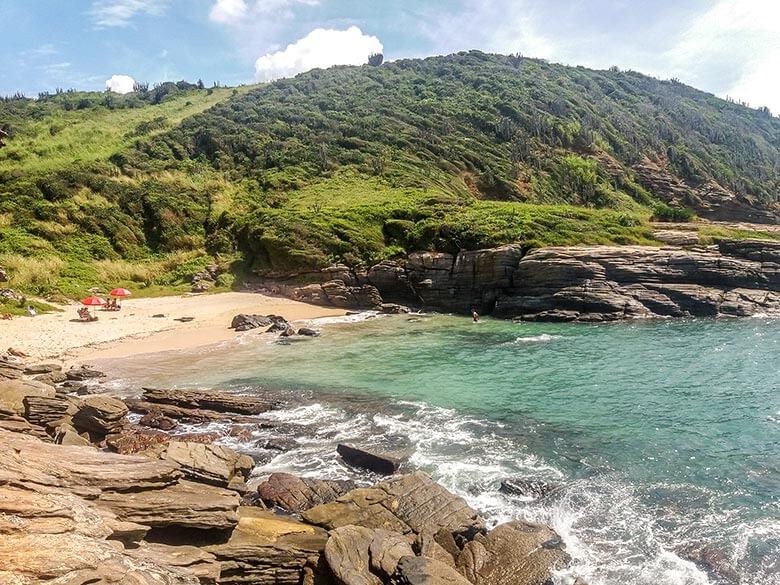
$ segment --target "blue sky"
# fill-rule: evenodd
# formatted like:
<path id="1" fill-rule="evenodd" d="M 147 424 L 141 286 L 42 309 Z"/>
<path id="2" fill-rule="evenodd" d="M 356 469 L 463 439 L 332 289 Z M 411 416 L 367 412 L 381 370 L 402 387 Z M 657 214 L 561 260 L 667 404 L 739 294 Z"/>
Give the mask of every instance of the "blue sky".
<path id="1" fill-rule="evenodd" d="M 617 65 L 664 78 L 674 78 L 711 92 L 780 111 L 780 2 L 773 0 L 659 0 L 652 2 L 621 0 L 397 0 L 7 0 L 1 0 L 0 22 L 4 23 L 0 49 L 0 95 L 22 91 L 29 96 L 55 87 L 104 90 L 107 80 L 115 76 L 112 87 L 120 91 L 132 79 L 149 82 L 184 79 L 233 85 L 286 76 L 316 66 L 362 62 L 368 53 L 381 50 L 388 59 L 434 55 L 475 48 L 504 53 L 515 52 L 569 64 L 601 68 Z"/>

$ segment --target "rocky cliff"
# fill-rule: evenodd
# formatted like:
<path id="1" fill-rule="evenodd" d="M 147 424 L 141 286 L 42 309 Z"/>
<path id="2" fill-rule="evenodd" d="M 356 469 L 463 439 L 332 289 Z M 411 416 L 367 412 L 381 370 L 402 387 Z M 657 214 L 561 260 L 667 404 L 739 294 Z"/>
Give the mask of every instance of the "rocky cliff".
<path id="1" fill-rule="evenodd" d="M 291 293 L 299 299 L 343 306 L 377 306 L 379 300 L 412 304 L 426 308 L 467 313 L 471 307 L 504 318 L 518 318 L 530 320 L 599 321 L 634 318 L 772 314 L 780 314 L 780 242 L 759 240 L 725 240 L 714 246 L 689 248 L 637 246 L 593 246 L 545 248 L 525 252 L 518 244 L 456 254 L 421 252 L 411 254 L 403 261 L 381 263 L 364 272 L 354 273 L 343 267 L 335 267 L 324 273 L 325 282 L 295 289 Z"/>

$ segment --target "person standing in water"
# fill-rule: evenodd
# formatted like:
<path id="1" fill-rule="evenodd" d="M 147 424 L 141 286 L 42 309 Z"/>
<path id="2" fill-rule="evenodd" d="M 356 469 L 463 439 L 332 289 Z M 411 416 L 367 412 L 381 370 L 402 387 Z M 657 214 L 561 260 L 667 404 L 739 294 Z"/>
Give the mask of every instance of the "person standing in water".
<path id="1" fill-rule="evenodd" d="M 472 308 L 472 314 L 473 322 L 479 322 L 480 318 L 480 316 L 479 314 L 475 308 Z"/>

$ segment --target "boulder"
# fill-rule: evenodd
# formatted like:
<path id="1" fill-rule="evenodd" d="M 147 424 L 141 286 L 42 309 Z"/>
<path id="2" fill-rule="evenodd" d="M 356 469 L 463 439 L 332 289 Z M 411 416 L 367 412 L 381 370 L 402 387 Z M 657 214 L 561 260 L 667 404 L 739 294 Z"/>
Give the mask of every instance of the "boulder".
<path id="1" fill-rule="evenodd" d="M 288 325 L 285 329 L 279 332 L 280 337 L 291 337 L 295 335 L 296 333 L 295 329 L 292 326 Z"/>
<path id="2" fill-rule="evenodd" d="M 50 373 L 42 374 L 34 376 L 34 380 L 50 385 L 54 385 L 59 384 L 66 381 L 67 377 L 64 372 L 52 372 Z"/>
<path id="3" fill-rule="evenodd" d="M 238 513 L 239 521 L 226 543 L 204 547 L 204 550 L 214 555 L 221 565 L 220 584 L 234 584 L 256 583 L 266 585 L 292 585 L 330 582 L 321 575 L 321 559 L 328 537 L 324 530 L 302 523 L 292 518 L 280 516 L 253 507 L 241 507 Z"/>
<path id="4" fill-rule="evenodd" d="M 126 422 L 126 416 L 128 412 L 127 406 L 120 399 L 102 395 L 94 395 L 84 398 L 81 402 L 77 411 L 72 418 L 72 424 L 78 430 L 104 435 L 115 432 L 121 428 Z"/>
<path id="5" fill-rule="evenodd" d="M 173 390 L 144 388 L 143 399 L 149 402 L 172 405 L 184 408 L 210 410 L 217 412 L 227 412 L 250 415 L 263 413 L 276 408 L 277 403 L 254 396 L 248 396 L 216 391 L 194 390 L 177 389 Z"/>
<path id="6" fill-rule="evenodd" d="M 8 275 L 6 270 L 4 267 L 0 266 L 0 282 L 7 282 L 8 280 Z"/>
<path id="7" fill-rule="evenodd" d="M 406 314 L 410 313 L 410 309 L 402 305 L 391 303 L 382 303 L 379 309 L 381 313 L 388 314 Z"/>
<path id="8" fill-rule="evenodd" d="M 520 521 L 512 521 L 498 526 L 485 535 L 477 535 L 473 541 L 466 543 L 457 561 L 457 567 L 473 585 L 548 585 L 552 578 L 552 571 L 566 566 L 570 559 L 559 536 L 547 526 Z"/>
<path id="9" fill-rule="evenodd" d="M 369 547 L 370 566 L 373 573 L 380 576 L 385 580 L 394 574 L 401 558 L 414 555 L 409 536 L 402 536 L 398 534 L 384 530 L 379 529 L 374 531 Z"/>
<path id="10" fill-rule="evenodd" d="M 346 463 L 355 467 L 360 467 L 372 471 L 381 475 L 391 475 L 397 472 L 401 464 L 400 460 L 389 455 L 373 453 L 359 448 L 344 444 L 338 444 L 337 451 Z"/>
<path id="11" fill-rule="evenodd" d="M 436 534 L 441 532 L 462 540 L 470 540 L 477 534 L 484 531 L 484 524 L 475 511 L 461 498 L 449 492 L 421 471 L 410 474 L 394 477 L 369 488 L 357 488 L 331 502 L 316 506 L 302 513 L 302 517 L 308 522 L 330 530 L 350 524 L 376 529 L 384 529 L 401 534 Z"/>
<path id="12" fill-rule="evenodd" d="M 58 364 L 34 364 L 36 365 L 31 365 L 24 368 L 24 374 L 29 375 L 47 374 L 54 372 L 61 372 L 63 367 Z"/>
<path id="13" fill-rule="evenodd" d="M 177 465 L 188 478 L 213 485 L 224 487 L 235 485 L 232 480 L 237 479 L 241 485 L 248 477 L 255 463 L 249 456 L 239 454 L 227 447 L 219 445 L 190 442 L 171 441 L 162 455 L 162 459 L 172 462 Z"/>
<path id="14" fill-rule="evenodd" d="M 453 568 L 444 563 L 424 557 L 407 556 L 400 559 L 395 573 L 388 582 L 392 585 L 472 585 L 465 577 Z M 512 581 L 513 585 L 521 583 Z"/>
<path id="15" fill-rule="evenodd" d="M 300 446 L 300 443 L 295 439 L 287 437 L 277 437 L 275 438 L 257 442 L 259 447 L 268 450 L 274 450 L 284 452 L 295 449 Z"/>
<path id="16" fill-rule="evenodd" d="M 308 478 L 302 478 L 286 473 L 273 473 L 268 479 L 260 484 L 257 489 L 258 495 L 265 505 L 272 507 L 278 507 L 290 512 L 301 512 L 318 505 L 332 501 L 351 490 L 355 487 L 354 482 L 347 480 L 323 480 Z"/>
<path id="17" fill-rule="evenodd" d="M 313 337 L 319 336 L 319 332 L 313 329 L 305 327 L 302 327 L 298 329 L 297 334 L 302 336 L 306 336 Z"/>
<path id="18" fill-rule="evenodd" d="M 499 491 L 511 495 L 524 497 L 538 500 L 546 497 L 560 488 L 560 485 L 540 480 L 532 480 L 521 478 L 510 478 L 501 481 Z"/>
<path id="19" fill-rule="evenodd" d="M 31 380 L 20 380 L 0 380 L 0 409 L 6 410 L 19 415 L 25 413 L 24 398 L 30 396 L 54 398 L 55 394 L 55 390 L 52 386 L 39 382 Z"/>
<path id="20" fill-rule="evenodd" d="M 230 328 L 234 329 L 239 332 L 268 326 L 272 324 L 273 322 L 271 318 L 266 316 L 260 315 L 239 314 L 234 316 L 231 322 Z"/>
<path id="21" fill-rule="evenodd" d="M 374 530 L 360 526 L 348 525 L 331 531 L 324 550 L 325 558 L 337 582 L 342 585 L 382 585 L 382 580 L 370 571 L 369 548 L 374 538 Z"/>
<path id="22" fill-rule="evenodd" d="M 211 284 L 205 281 L 197 281 L 192 284 L 191 291 L 193 293 L 202 293 L 206 292 L 211 288 Z"/>

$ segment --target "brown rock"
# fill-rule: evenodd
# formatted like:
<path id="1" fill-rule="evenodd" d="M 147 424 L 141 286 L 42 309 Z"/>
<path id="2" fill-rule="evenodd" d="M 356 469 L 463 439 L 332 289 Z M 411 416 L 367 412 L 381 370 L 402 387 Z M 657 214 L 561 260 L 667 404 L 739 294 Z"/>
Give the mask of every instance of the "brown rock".
<path id="1" fill-rule="evenodd" d="M 31 365 L 24 368 L 24 374 L 29 375 L 45 374 L 55 372 L 62 372 L 62 366 L 58 364 L 37 364 L 35 365 Z"/>
<path id="2" fill-rule="evenodd" d="M 143 397 L 145 401 L 163 404 L 168 404 L 184 408 L 210 410 L 217 412 L 227 412 L 250 415 L 263 413 L 276 407 L 276 403 L 256 397 L 220 392 L 196 390 L 170 390 L 145 388 Z"/>
<path id="3" fill-rule="evenodd" d="M 259 497 L 266 505 L 271 507 L 275 506 L 291 512 L 301 512 L 309 509 L 314 506 L 329 502 L 346 493 L 355 487 L 354 482 L 347 480 L 322 480 L 307 478 L 302 478 L 286 473 L 274 473 L 265 481 L 259 485 L 257 489 Z"/>
<path id="4" fill-rule="evenodd" d="M 404 536 L 384 530 L 375 530 L 369 547 L 370 565 L 372 571 L 384 579 L 388 578 L 395 573 L 398 564 L 401 558 L 408 556 L 414 556 L 414 552 L 411 546 L 409 536 Z"/>
<path id="5" fill-rule="evenodd" d="M 328 564 L 338 583 L 342 585 L 382 585 L 382 581 L 370 571 L 369 549 L 374 537 L 374 530 L 360 526 L 348 525 L 330 531 L 330 537 L 325 546 L 324 554 Z"/>
<path id="6" fill-rule="evenodd" d="M 302 513 L 306 521 L 330 529 L 351 524 L 376 529 L 384 529 L 402 534 L 413 532 L 417 534 L 435 534 L 442 531 L 467 539 L 484 530 L 484 524 L 476 512 L 469 507 L 463 499 L 450 493 L 422 472 L 395 477 L 380 483 L 371 488 L 359 488 L 351 491 L 332 502 L 320 505 Z"/>
<path id="7" fill-rule="evenodd" d="M 115 432 L 125 424 L 128 407 L 120 399 L 102 395 L 93 395 L 83 399 L 79 406 L 78 411 L 72 416 L 72 424 L 77 430 L 91 432 L 104 435 Z"/>
<path id="8" fill-rule="evenodd" d="M 196 577 L 201 585 L 216 585 L 219 581 L 221 566 L 214 556 L 201 548 L 193 546 L 172 546 L 164 544 L 142 542 L 139 547 L 128 550 L 126 554 L 134 558 L 155 563 L 164 566 L 182 568 L 192 575 Z"/>
<path id="9" fill-rule="evenodd" d="M 169 417 L 165 416 L 159 412 L 149 412 L 140 419 L 139 424 L 160 430 L 167 431 L 175 428 L 178 424 L 175 420 Z"/>
<path id="10" fill-rule="evenodd" d="M 392 585 L 471 585 L 467 579 L 452 567 L 438 561 L 424 557 L 405 556 L 399 562 L 396 572 L 388 582 Z"/>
<path id="11" fill-rule="evenodd" d="M 240 483 L 245 482 L 254 466 L 254 462 L 249 456 L 239 454 L 229 448 L 219 445 L 190 442 L 171 441 L 162 456 L 164 460 L 173 462 L 191 479 L 223 487 L 227 487 L 234 478 L 238 477 Z"/>
<path id="12" fill-rule="evenodd" d="M 0 409 L 6 410 L 21 415 L 25 412 L 24 402 L 23 401 L 25 397 L 30 396 L 46 397 L 53 398 L 55 395 L 55 389 L 51 386 L 37 381 L 21 380 L 0 380 Z"/>
<path id="13" fill-rule="evenodd" d="M 65 418 L 69 419 L 76 413 L 79 407 L 79 401 L 74 399 L 63 397 L 28 396 L 23 399 L 25 410 L 24 414 L 25 418 L 33 424 L 45 427 L 58 422 Z"/>
<path id="14" fill-rule="evenodd" d="M 206 551 L 214 555 L 221 564 L 220 584 L 256 583 L 266 585 L 295 585 L 312 582 L 307 580 L 320 573 L 320 561 L 328 536 L 324 530 L 302 523 L 289 517 L 281 517 L 257 508 L 243 507 L 239 509 L 239 521 L 227 543 L 205 547 Z"/>
<path id="15" fill-rule="evenodd" d="M 545 585 L 550 582 L 552 570 L 564 567 L 569 561 L 569 556 L 565 553 L 559 536 L 547 526 L 519 521 L 512 521 L 498 526 L 485 535 L 478 535 L 473 541 L 466 543 L 457 561 L 457 568 L 475 585 Z"/>

